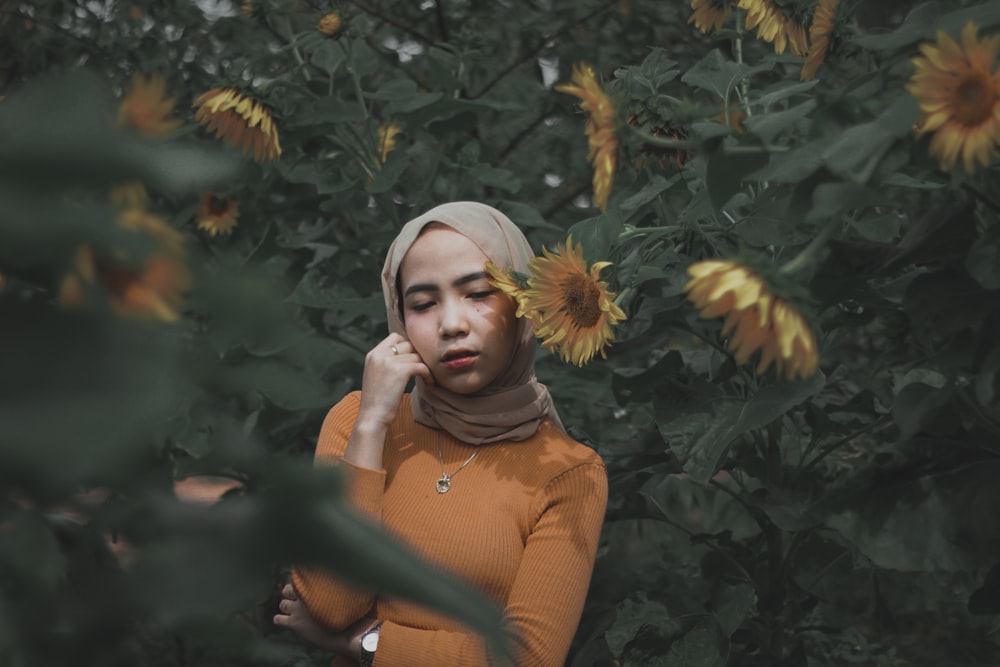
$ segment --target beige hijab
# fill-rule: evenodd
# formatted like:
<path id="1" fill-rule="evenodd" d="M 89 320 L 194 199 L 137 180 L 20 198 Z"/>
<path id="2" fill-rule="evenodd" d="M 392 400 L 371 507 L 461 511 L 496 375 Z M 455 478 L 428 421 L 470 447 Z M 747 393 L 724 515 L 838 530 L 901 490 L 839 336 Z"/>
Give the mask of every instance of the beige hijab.
<path id="1" fill-rule="evenodd" d="M 489 385 L 473 395 L 462 395 L 417 381 L 411 399 L 414 419 L 421 424 L 445 430 L 461 441 L 471 444 L 484 444 L 504 440 L 523 440 L 532 436 L 547 415 L 561 426 L 547 388 L 536 380 L 534 369 L 535 339 L 529 320 L 518 320 L 518 342 L 510 366 Z M 446 225 L 473 241 L 493 263 L 502 268 L 509 267 L 525 273 L 533 253 L 524 235 L 508 217 L 492 207 L 476 202 L 454 202 L 438 206 L 405 224 L 388 250 L 382 273 L 382 285 L 390 331 L 406 335 L 398 308 L 397 275 L 404 256 L 426 225 L 436 222 Z"/>

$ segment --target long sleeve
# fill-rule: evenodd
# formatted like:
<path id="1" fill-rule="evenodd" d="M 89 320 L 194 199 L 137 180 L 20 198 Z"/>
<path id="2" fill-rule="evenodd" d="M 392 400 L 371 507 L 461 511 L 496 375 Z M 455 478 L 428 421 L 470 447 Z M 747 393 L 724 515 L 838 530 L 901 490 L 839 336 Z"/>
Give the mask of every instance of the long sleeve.
<path id="1" fill-rule="evenodd" d="M 603 464 L 598 461 L 578 465 L 552 479 L 539 493 L 531 511 L 536 520 L 527 540 L 505 608 L 505 617 L 514 640 L 514 664 L 520 667 L 559 667 L 563 665 L 580 618 L 588 589 L 607 501 L 607 477 Z M 489 664 L 484 639 L 475 633 L 419 629 L 387 621 L 383 624 L 375 667 L 435 667 L 445 664 L 461 667 L 484 667 Z"/>
<path id="2" fill-rule="evenodd" d="M 385 470 L 376 471 L 356 467 L 342 460 L 360 405 L 360 393 L 352 392 L 331 409 L 323 423 L 315 454 L 316 465 L 341 465 L 347 472 L 347 501 L 362 514 L 375 521 L 380 521 L 386 480 Z M 336 631 L 343 630 L 372 611 L 376 594 L 346 584 L 318 570 L 295 568 L 292 572 L 292 582 L 313 617 L 327 628 Z"/>
<path id="3" fill-rule="evenodd" d="M 470 459 L 473 446 L 413 421 L 408 394 L 386 436 L 382 471 L 359 469 L 341 460 L 360 405 L 360 393 L 348 395 L 326 417 L 317 446 L 316 465 L 341 464 L 348 473 L 347 499 L 353 506 L 413 548 L 423 558 L 477 588 L 502 606 L 517 667 L 562 667 L 580 619 L 591 576 L 607 501 L 607 473 L 598 453 L 570 438 L 549 420 L 528 440 L 485 445 Z M 438 667 L 441 663 L 461 667 L 489 667 L 485 638 L 462 623 L 420 605 L 379 592 L 363 592 L 319 571 L 295 568 L 292 581 L 316 621 L 337 632 L 368 616 L 382 621 L 375 667 Z M 448 493 L 438 493 L 435 482 L 446 470 L 457 477 Z"/>

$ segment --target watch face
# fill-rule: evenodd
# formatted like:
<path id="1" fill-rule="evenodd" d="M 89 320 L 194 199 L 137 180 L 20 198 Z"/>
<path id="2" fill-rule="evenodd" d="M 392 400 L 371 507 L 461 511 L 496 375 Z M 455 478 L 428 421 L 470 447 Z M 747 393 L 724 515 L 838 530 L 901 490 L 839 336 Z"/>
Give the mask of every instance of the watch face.
<path id="1" fill-rule="evenodd" d="M 370 652 L 375 652 L 377 648 L 379 637 L 379 633 L 376 631 L 372 631 L 365 634 L 362 638 L 361 644 L 363 649 Z"/>

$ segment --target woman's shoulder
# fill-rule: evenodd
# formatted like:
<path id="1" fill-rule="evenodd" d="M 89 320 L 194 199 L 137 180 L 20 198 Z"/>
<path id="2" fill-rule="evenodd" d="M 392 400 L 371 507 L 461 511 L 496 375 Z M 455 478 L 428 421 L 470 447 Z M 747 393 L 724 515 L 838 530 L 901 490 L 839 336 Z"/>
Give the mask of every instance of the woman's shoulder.
<path id="1" fill-rule="evenodd" d="M 546 419 L 540 426 L 534 437 L 542 451 L 543 458 L 561 462 L 562 467 L 567 469 L 582 465 L 591 465 L 604 469 L 603 459 L 595 449 L 576 440 L 550 419 Z"/>

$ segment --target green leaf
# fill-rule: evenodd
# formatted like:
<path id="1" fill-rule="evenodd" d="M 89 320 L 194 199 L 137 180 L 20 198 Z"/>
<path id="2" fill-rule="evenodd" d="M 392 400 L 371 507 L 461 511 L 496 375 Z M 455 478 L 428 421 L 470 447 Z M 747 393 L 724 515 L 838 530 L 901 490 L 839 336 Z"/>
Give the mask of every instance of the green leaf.
<path id="1" fill-rule="evenodd" d="M 356 102 L 330 96 L 306 101 L 301 111 L 293 116 L 289 120 L 290 125 L 297 127 L 324 124 L 353 123 L 362 123 L 365 119 L 364 113 L 358 106 Z"/>
<path id="2" fill-rule="evenodd" d="M 806 217 L 808 221 L 816 223 L 822 222 L 828 219 L 837 217 L 849 210 L 877 206 L 893 206 L 881 192 L 858 184 L 840 182 L 842 183 L 824 183 L 815 188 L 813 192 L 813 203 Z"/>
<path id="3" fill-rule="evenodd" d="M 492 166 L 484 163 L 480 163 L 471 168 L 470 172 L 476 180 L 484 185 L 501 189 L 512 194 L 516 194 L 521 189 L 522 184 L 519 178 L 512 172 L 508 170 Z"/>
<path id="4" fill-rule="evenodd" d="M 276 358 L 256 358 L 243 360 L 238 366 L 227 368 L 223 375 L 223 381 L 233 392 L 258 391 L 275 405 L 289 411 L 329 408 L 337 399 L 330 387 L 317 376 L 307 370 L 294 367 Z"/>
<path id="5" fill-rule="evenodd" d="M 680 174 L 676 174 L 668 180 L 658 174 L 637 193 L 629 197 L 620 204 L 621 208 L 627 210 L 634 210 L 651 201 L 680 181 L 681 177 Z"/>
<path id="6" fill-rule="evenodd" d="M 24 303 L 0 299 L 0 321 L 17 324 L 0 328 L 0 366 L 5 370 L 0 389 L 0 470 L 6 479 L 15 479 L 22 489 L 74 489 L 128 468 L 143 451 L 143 446 L 159 423 L 172 416 L 182 366 L 177 349 L 180 334 L 166 325 L 119 319 L 95 298 L 91 312 L 69 312 L 54 309 L 44 302 Z"/>
<path id="7" fill-rule="evenodd" d="M 599 216 L 583 220 L 575 224 L 568 230 L 567 234 L 572 236 L 574 244 L 582 244 L 585 258 L 589 263 L 608 260 L 608 250 L 612 248 L 624 225 L 624 219 L 621 212 L 616 209 L 612 209 Z"/>
<path id="8" fill-rule="evenodd" d="M 888 34 L 877 34 L 861 36 L 851 41 L 863 48 L 876 51 L 898 49 L 909 46 L 919 41 L 933 41 L 939 29 L 957 40 L 962 27 L 969 21 L 974 22 L 982 31 L 1000 25 L 1000 1 L 993 0 L 981 4 L 948 13 L 944 11 L 953 5 L 949 3 L 928 2 L 917 6 L 907 16 L 902 26 Z"/>
<path id="9" fill-rule="evenodd" d="M 899 238 L 901 226 L 901 218 L 898 214 L 886 214 L 860 218 L 849 218 L 849 225 L 864 239 L 879 243 L 889 243 Z"/>
<path id="10" fill-rule="evenodd" d="M 375 176 L 367 186 L 367 191 L 373 194 L 387 192 L 397 185 L 407 169 L 410 165 L 410 161 L 407 155 L 396 151 L 391 151 L 385 162 L 377 172 Z"/>
<path id="11" fill-rule="evenodd" d="M 826 376 L 818 370 L 814 375 L 805 380 L 794 382 L 783 382 L 766 386 L 753 395 L 745 404 L 740 412 L 734 428 L 739 433 L 765 426 L 813 396 L 823 389 L 826 383 Z"/>
<path id="12" fill-rule="evenodd" d="M 333 286 L 329 287 L 325 286 L 326 278 L 324 273 L 317 268 L 306 272 L 291 294 L 285 300 L 286 302 L 311 308 L 329 309 L 341 312 L 351 317 L 359 315 L 376 315 L 382 312 L 384 305 L 380 294 L 366 297 L 357 297 L 355 291 Z"/>
<path id="13" fill-rule="evenodd" d="M 0 104 L 0 178 L 9 185 L 26 188 L 32 191 L 82 186 L 107 190 L 113 184 L 141 180 L 153 189 L 181 194 L 215 187 L 236 177 L 241 169 L 240 161 L 230 149 L 214 146 L 209 149 L 173 142 L 165 143 L 146 140 L 139 135 L 112 125 L 113 109 L 107 87 L 91 73 L 77 72 L 72 75 L 51 75 L 33 82 Z M 64 102 L 69 99 L 74 100 L 71 106 Z"/>
<path id="14" fill-rule="evenodd" d="M 770 144 L 782 131 L 794 129 L 796 123 L 804 118 L 816 108 L 816 100 L 811 99 L 796 106 L 786 110 L 755 115 L 745 120 L 744 124 L 746 131 L 758 137 L 766 144 Z"/>
<path id="15" fill-rule="evenodd" d="M 768 71 L 773 68 L 773 62 L 764 63 L 753 67 L 727 59 L 719 49 L 715 49 L 700 60 L 684 74 L 681 80 L 690 85 L 713 93 L 722 100 L 728 100 L 732 89 L 740 79 L 759 72 Z"/>
<path id="16" fill-rule="evenodd" d="M 743 180 L 750 174 L 757 171 L 767 164 L 768 155 L 764 153 L 728 155 L 717 151 L 709 156 L 706 171 L 706 187 L 712 204 L 716 211 L 722 210 L 733 196 L 741 192 Z"/>
<path id="17" fill-rule="evenodd" d="M 706 619 L 687 632 L 672 644 L 665 660 L 660 663 L 663 667 L 723 667 L 727 661 L 726 656 L 720 652 L 720 648 L 725 646 L 725 642 L 716 623 L 710 619 Z"/>
<path id="18" fill-rule="evenodd" d="M 669 611 L 665 604 L 657 600 L 649 600 L 646 594 L 642 593 L 634 598 L 627 599 L 618 604 L 615 613 L 615 623 L 607 632 L 606 637 L 609 647 L 614 655 L 621 655 L 628 643 L 632 641 L 644 626 L 660 627 L 671 622 Z"/>
<path id="19" fill-rule="evenodd" d="M 737 630 L 751 613 L 757 600 L 757 596 L 753 585 L 746 583 L 740 583 L 733 585 L 722 585 L 713 595 L 710 604 L 710 608 L 722 631 L 723 635 L 727 637 Z"/>
<path id="20" fill-rule="evenodd" d="M 630 93 L 638 97 L 655 96 L 666 84 L 675 79 L 679 72 L 675 69 L 677 62 L 669 57 L 663 48 L 656 47 L 652 49 L 639 66 L 631 66 L 617 69 L 614 73 L 615 78 L 621 80 L 625 85 Z"/>
<path id="21" fill-rule="evenodd" d="M 987 356 L 980 369 L 975 384 L 975 394 L 977 400 L 982 406 L 991 405 L 1000 393 L 1000 347 L 995 347 Z"/>
<path id="22" fill-rule="evenodd" d="M 752 102 L 753 105 L 760 107 L 766 110 L 773 105 L 790 97 L 809 91 L 819 83 L 819 79 L 805 82 L 783 81 L 768 89 L 769 90 Z"/>
<path id="23" fill-rule="evenodd" d="M 346 59 L 346 55 L 339 43 L 331 40 L 322 40 L 317 45 L 310 58 L 312 63 L 332 76 L 334 75 Z"/>
<path id="24" fill-rule="evenodd" d="M 407 100 L 418 94 L 418 89 L 417 84 L 411 79 L 406 78 L 402 79 L 394 79 L 383 83 L 377 91 L 365 94 L 368 98 L 386 102 Z"/>
<path id="25" fill-rule="evenodd" d="M 820 371 L 808 380 L 769 385 L 745 402 L 724 398 L 696 405 L 689 405 L 679 415 L 676 407 L 659 397 L 654 402 L 658 428 L 662 436 L 681 463 L 684 469 L 694 480 L 705 483 L 718 471 L 731 444 L 739 437 L 750 430 L 764 427 L 820 391 L 825 384 L 825 377 Z"/>
<path id="26" fill-rule="evenodd" d="M 1000 527 L 982 518 L 1000 509 L 1000 490 L 996 483 L 1000 462 L 989 460 L 947 471 L 898 481 L 879 481 L 844 504 L 842 508 L 830 514 L 826 522 L 879 567 L 908 572 L 966 571 L 989 566 L 1000 557 Z"/>
<path id="27" fill-rule="evenodd" d="M 734 431 L 734 425 L 743 406 L 735 402 L 716 402 L 710 412 L 689 413 L 663 423 L 658 416 L 657 424 L 659 432 L 674 454 L 680 460 L 685 471 L 695 480 L 705 483 L 717 472 L 730 445 L 737 435 Z"/>
<path id="28" fill-rule="evenodd" d="M 892 142 L 909 134 L 919 115 L 919 106 L 913 95 L 901 95 L 874 121 L 854 126 L 843 131 L 822 153 L 823 160 L 830 170 L 839 175 L 850 176 L 869 161 L 881 157 L 888 149 Z"/>
<path id="29" fill-rule="evenodd" d="M 364 38 L 358 38 L 350 42 L 350 64 L 351 68 L 358 77 L 363 77 L 368 76 L 377 72 L 380 60 L 378 55 L 371 49 Z"/>
<path id="30" fill-rule="evenodd" d="M 931 422 L 942 407 L 948 404 L 954 393 L 954 389 L 950 387 L 940 388 L 918 382 L 909 384 L 902 389 L 896 397 L 892 407 L 892 415 L 903 437 L 908 437 L 919 431 L 926 424 Z"/>
<path id="31" fill-rule="evenodd" d="M 562 233 L 562 228 L 545 220 L 539 211 L 534 207 L 528 204 L 511 200 L 500 200 L 496 207 L 506 213 L 514 223 L 523 230 L 534 229 L 543 229 Z"/>
<path id="32" fill-rule="evenodd" d="M 779 153 L 773 154 L 768 164 L 746 175 L 744 180 L 761 181 L 767 181 L 777 183 L 798 183 L 813 175 L 824 164 L 821 153 L 825 144 L 820 142 L 811 142 L 786 153 Z"/>
<path id="33" fill-rule="evenodd" d="M 965 267 L 969 275 L 973 278 L 985 289 L 994 290 L 1000 289 L 1000 225 L 993 225 L 972 245 L 965 259 Z"/>

